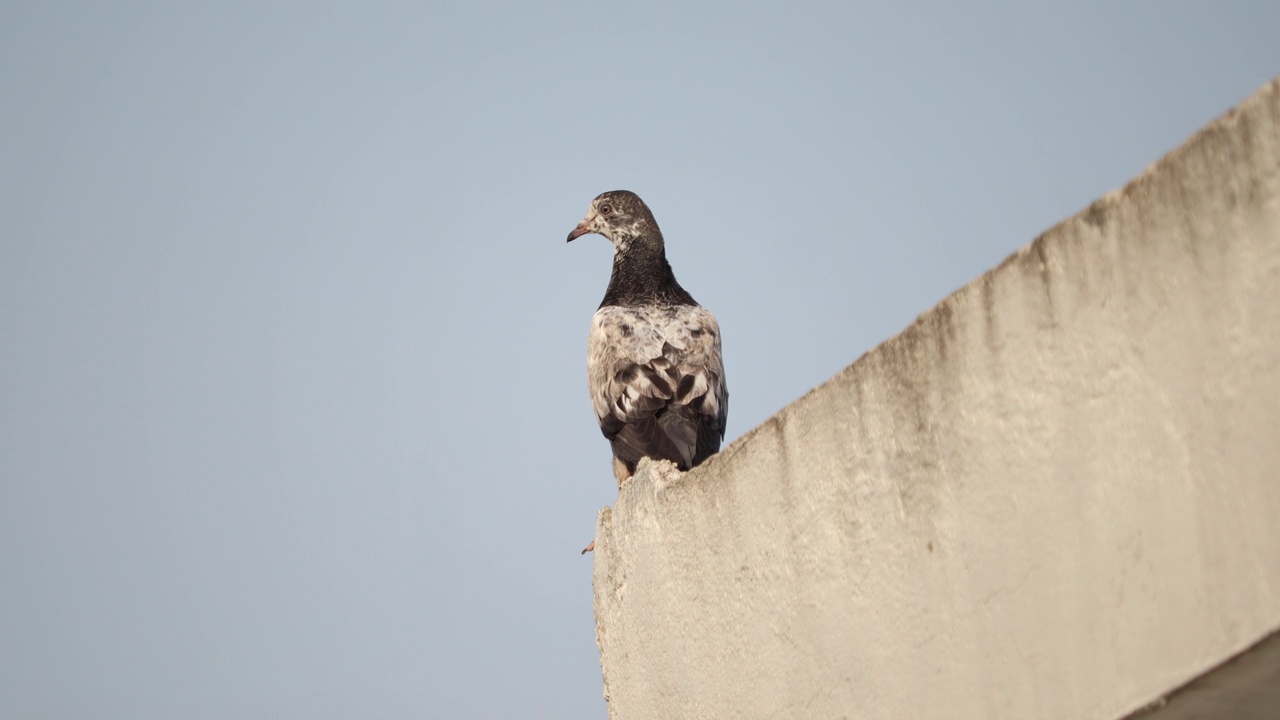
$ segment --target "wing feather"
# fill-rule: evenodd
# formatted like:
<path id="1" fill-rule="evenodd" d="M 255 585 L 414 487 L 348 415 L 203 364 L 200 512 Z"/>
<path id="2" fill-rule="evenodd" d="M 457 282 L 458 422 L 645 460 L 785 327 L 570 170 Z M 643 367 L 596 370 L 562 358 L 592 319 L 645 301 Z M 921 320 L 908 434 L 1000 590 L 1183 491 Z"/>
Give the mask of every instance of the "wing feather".
<path id="1" fill-rule="evenodd" d="M 724 434 L 728 395 L 725 384 L 718 323 L 710 312 L 696 304 L 667 307 L 603 307 L 594 315 L 588 343 L 588 381 L 593 407 L 605 437 L 612 442 L 615 455 L 632 469 L 642 456 L 672 460 L 682 469 L 693 467 L 718 450 Z"/>

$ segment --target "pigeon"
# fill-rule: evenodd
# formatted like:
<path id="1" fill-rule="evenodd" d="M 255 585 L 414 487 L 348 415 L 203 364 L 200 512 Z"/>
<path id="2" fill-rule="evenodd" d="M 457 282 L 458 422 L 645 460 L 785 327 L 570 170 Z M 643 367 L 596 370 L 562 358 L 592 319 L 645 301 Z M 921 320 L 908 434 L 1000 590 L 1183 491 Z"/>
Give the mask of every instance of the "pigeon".
<path id="1" fill-rule="evenodd" d="M 612 447 L 614 473 L 619 487 L 634 474 L 641 457 L 668 460 L 685 472 L 718 452 L 725 433 L 728 402 L 718 322 L 677 281 L 666 258 L 663 236 L 648 206 L 633 192 L 620 190 L 603 193 L 592 201 L 584 218 L 568 236 L 567 242 L 594 232 L 613 242 L 614 254 L 611 277 L 604 298 L 593 317 L 588 339 L 588 390 L 601 431 Z"/>

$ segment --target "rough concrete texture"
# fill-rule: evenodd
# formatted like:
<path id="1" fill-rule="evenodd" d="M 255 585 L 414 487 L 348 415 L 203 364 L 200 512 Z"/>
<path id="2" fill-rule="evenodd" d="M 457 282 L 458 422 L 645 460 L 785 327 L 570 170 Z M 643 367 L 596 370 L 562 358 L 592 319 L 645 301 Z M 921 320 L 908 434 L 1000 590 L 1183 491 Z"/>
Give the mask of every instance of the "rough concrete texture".
<path id="1" fill-rule="evenodd" d="M 594 575 L 597 630 L 610 718 L 1116 718 L 1142 707 L 1280 627 L 1280 81 L 1274 81 L 1127 185 L 1064 222 L 692 472 L 682 475 L 666 464 L 645 463 L 598 522 Z"/>

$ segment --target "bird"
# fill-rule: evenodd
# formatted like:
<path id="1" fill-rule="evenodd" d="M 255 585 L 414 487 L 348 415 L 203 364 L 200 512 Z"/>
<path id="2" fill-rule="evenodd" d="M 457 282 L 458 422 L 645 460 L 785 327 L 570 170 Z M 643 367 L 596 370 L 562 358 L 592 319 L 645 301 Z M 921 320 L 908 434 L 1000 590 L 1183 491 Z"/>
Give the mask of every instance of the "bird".
<path id="1" fill-rule="evenodd" d="M 590 322 L 587 359 L 588 391 L 602 433 L 612 446 L 614 474 L 620 488 L 633 475 L 641 458 L 669 460 L 685 472 L 719 451 L 725 432 L 728 404 L 719 325 L 713 314 L 699 304 L 678 282 L 666 257 L 664 237 L 649 207 L 634 192 L 619 190 L 600 194 L 592 200 L 582 221 L 568 234 L 567 243 L 587 234 L 600 234 L 610 241 L 614 249 L 611 277 L 603 299 Z"/>

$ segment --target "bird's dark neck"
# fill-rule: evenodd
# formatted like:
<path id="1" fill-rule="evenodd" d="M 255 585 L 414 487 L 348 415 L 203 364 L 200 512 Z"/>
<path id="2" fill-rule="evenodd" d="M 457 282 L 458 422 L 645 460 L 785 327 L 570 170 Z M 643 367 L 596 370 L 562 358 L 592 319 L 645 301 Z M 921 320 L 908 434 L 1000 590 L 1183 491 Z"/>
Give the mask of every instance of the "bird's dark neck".
<path id="1" fill-rule="evenodd" d="M 661 238 L 655 240 L 640 237 L 628 240 L 615 254 L 610 282 L 600 307 L 613 306 L 663 305 L 697 305 L 692 296 L 679 285 L 667 260 Z"/>

